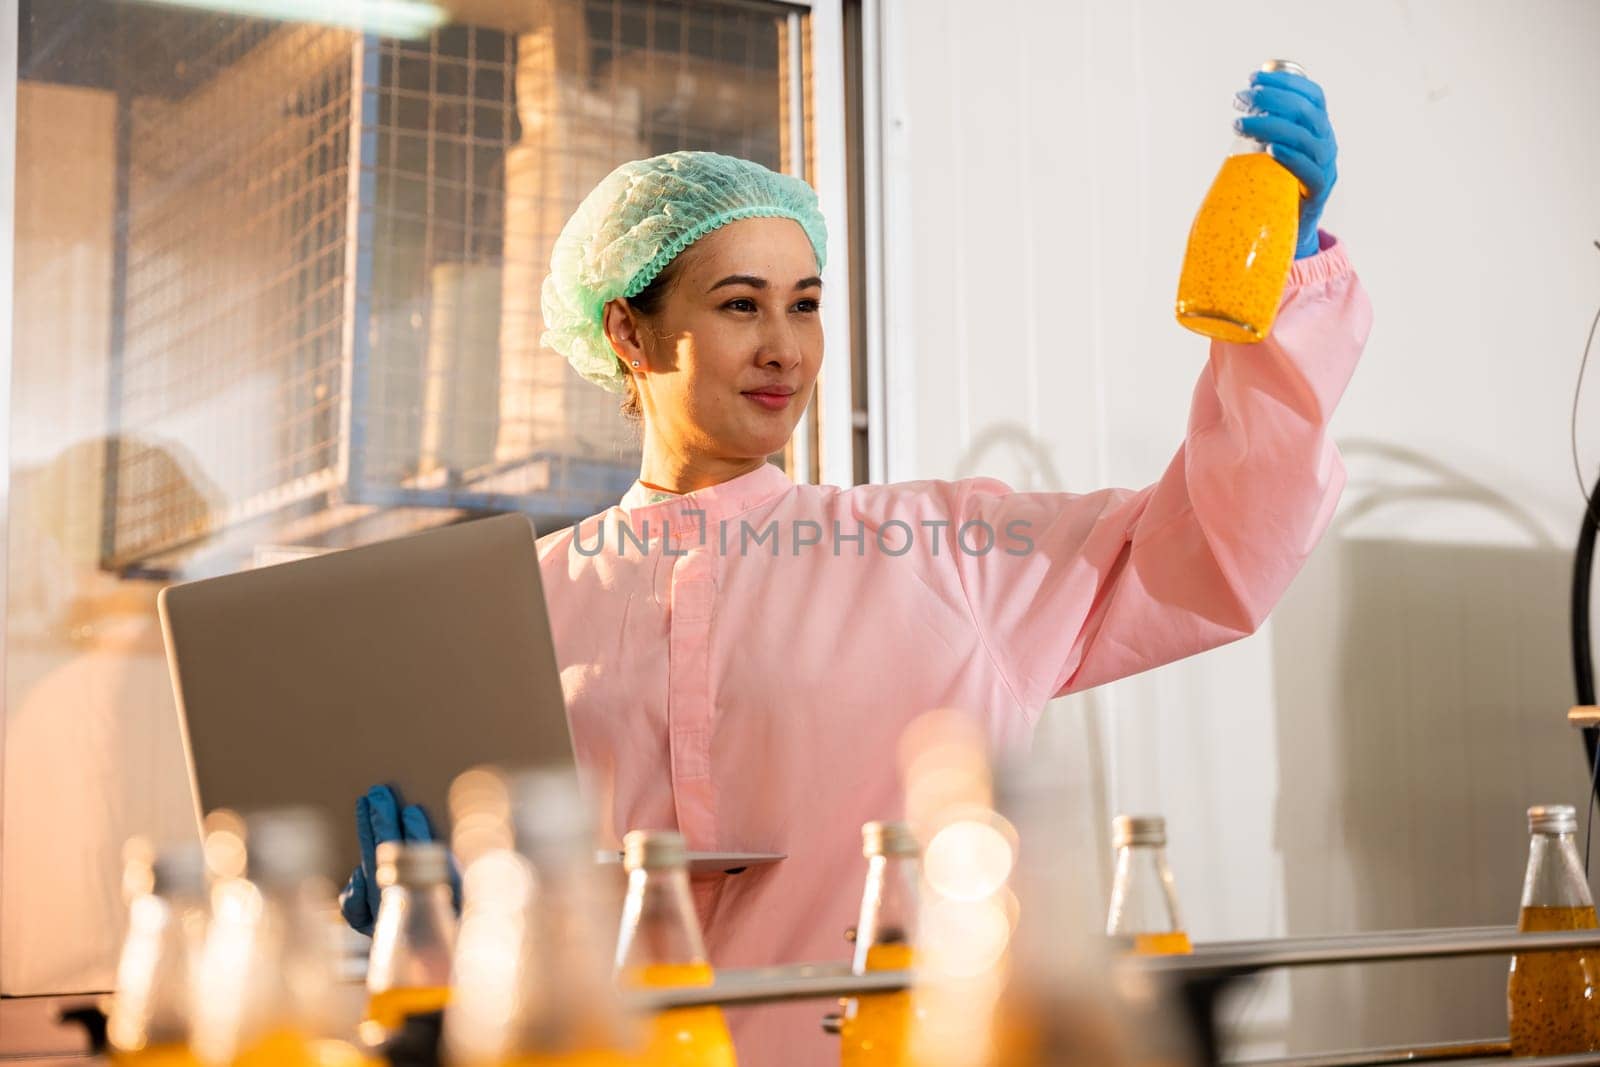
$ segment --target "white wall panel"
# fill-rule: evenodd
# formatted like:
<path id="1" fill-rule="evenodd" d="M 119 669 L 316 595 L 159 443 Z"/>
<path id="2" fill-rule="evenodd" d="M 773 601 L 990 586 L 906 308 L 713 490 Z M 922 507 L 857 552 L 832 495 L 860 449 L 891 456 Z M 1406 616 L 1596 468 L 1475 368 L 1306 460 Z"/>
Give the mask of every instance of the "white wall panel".
<path id="1" fill-rule="evenodd" d="M 1571 696 L 1563 640 L 1566 559 L 1582 507 L 1567 451 L 1567 413 L 1581 345 L 1600 296 L 1600 139 L 1600 7 L 1582 0 L 1310 3 L 1152 0 L 885 0 L 884 63 L 890 477 L 995 475 L 1020 488 L 1089 489 L 1154 481 L 1180 441 L 1205 342 L 1174 325 L 1170 308 L 1189 221 L 1231 141 L 1231 96 L 1266 57 L 1296 58 L 1325 86 L 1341 145 L 1341 178 L 1323 223 L 1343 240 L 1375 303 L 1375 332 L 1333 427 L 1352 473 L 1338 522 L 1272 622 L 1254 638 L 1054 708 L 1044 728 L 1050 742 L 1099 748 L 1108 809 L 1158 808 L 1171 816 L 1174 862 L 1193 931 L 1203 939 L 1513 919 L 1526 845 L 1520 808 L 1536 800 L 1581 802 L 1581 761 L 1560 719 Z M 1300 1048 L 1488 1035 L 1504 1025 L 1502 961 L 1312 974 L 1254 992 L 1253 1034 Z M 1600 461 L 1600 390 L 1582 405 L 1580 435 L 1590 479 Z"/>

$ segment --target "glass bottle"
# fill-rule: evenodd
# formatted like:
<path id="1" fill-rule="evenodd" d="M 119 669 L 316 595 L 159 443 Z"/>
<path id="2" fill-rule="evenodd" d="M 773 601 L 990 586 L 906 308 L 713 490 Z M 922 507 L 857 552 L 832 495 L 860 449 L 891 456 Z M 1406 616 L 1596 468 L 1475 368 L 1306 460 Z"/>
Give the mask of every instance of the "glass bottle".
<path id="1" fill-rule="evenodd" d="M 872 821 L 862 826 L 863 852 L 869 862 L 856 934 L 852 973 L 862 975 L 875 971 L 908 970 L 913 966 L 913 945 L 918 898 L 919 848 L 908 823 Z M 865 1067 L 869 1065 L 900 1065 L 906 1063 L 908 1037 L 912 1014 L 912 996 L 909 991 L 857 997 L 844 1002 L 840 1026 L 842 1067 Z"/>
<path id="2" fill-rule="evenodd" d="M 906 816 L 921 850 L 916 922 L 916 983 L 910 991 L 912 1008 L 907 1060 L 921 1067 L 986 1067 L 1010 936 L 1017 915 L 1007 883 L 1017 854 L 1014 830 L 994 809 L 993 781 L 990 768 L 990 740 L 979 717 L 961 709 L 939 708 L 920 715 L 903 729 L 898 747 Z"/>
<path id="3" fill-rule="evenodd" d="M 1213 183 L 1193 221 L 1180 277 L 1175 309 L 1179 323 L 1190 330 L 1223 341 L 1251 343 L 1262 341 L 1270 332 L 1293 261 L 1298 238 L 1301 184 L 1288 170 L 1270 156 L 1264 143 L 1241 135 Z M 1288 60 L 1270 60 L 1259 69 L 1305 75 L 1303 67 Z"/>
<path id="4" fill-rule="evenodd" d="M 1073 762 L 1046 737 L 1034 751 L 1013 755 L 997 774 L 997 802 L 1019 836 L 1019 857 L 1011 880 L 1020 919 L 1008 955 L 1003 992 L 994 1015 L 988 1067 L 1056 1067 L 1093 1064 L 1097 1067 L 1126 1067 L 1187 1064 L 1198 1061 L 1183 1045 L 1184 1029 L 1172 1006 L 1139 979 L 1147 977 L 1127 960 L 1114 957 L 1107 939 L 1096 929 L 1104 904 L 1092 873 L 1104 862 L 1094 833 L 1061 815 L 1096 786 L 1065 771 Z"/>
<path id="5" fill-rule="evenodd" d="M 603 916 L 591 818 L 573 772 L 539 769 L 506 777 L 482 767 L 462 775 L 452 787 L 452 809 L 458 832 L 492 838 L 474 857 L 464 873 L 463 916 L 455 959 L 455 990 L 444 1019 L 448 1062 L 462 1067 L 626 1067 L 634 1063 L 635 1034 L 625 1018 L 608 969 L 609 930 L 615 928 L 616 909 Z"/>
<path id="6" fill-rule="evenodd" d="M 376 878 L 381 889 L 379 912 L 375 921 L 367 975 L 368 1002 L 362 1028 L 363 1039 L 374 1046 L 399 1030 L 407 1016 L 443 1010 L 449 998 L 451 958 L 455 940 L 456 920 L 450 890 L 450 855 L 444 843 L 390 841 L 376 845 Z"/>
<path id="7" fill-rule="evenodd" d="M 107 1026 L 111 1062 L 126 1067 L 190 1067 L 197 1063 L 189 1048 L 192 976 L 203 942 L 205 919 L 205 874 L 203 854 L 197 841 L 164 849 L 151 861 L 147 846 L 130 841 L 127 881 L 135 883 Z"/>
<path id="8" fill-rule="evenodd" d="M 1596 949 L 1518 954 L 1512 958 L 1508 986 L 1510 1037 L 1514 1055 L 1551 1055 L 1600 1050 L 1600 953 Z M 1524 883 L 1518 927 L 1522 932 L 1555 931 L 1596 928 L 1596 913 L 1574 840 L 1577 824 L 1575 808 L 1564 805 L 1530 807 L 1529 811 L 1530 853 Z"/>
<path id="9" fill-rule="evenodd" d="M 623 985 L 637 988 L 675 988 L 712 985 L 714 978 L 691 901 L 683 836 L 674 831 L 630 831 L 624 838 L 624 866 L 629 876 L 616 955 L 616 972 Z M 721 1011 L 715 1005 L 662 1011 L 652 1019 L 647 1041 L 646 1062 L 663 1067 L 732 1067 L 736 1062 L 732 1041 Z"/>
<path id="10" fill-rule="evenodd" d="M 319 814 L 309 809 L 279 809 L 240 819 L 230 813 L 212 813 L 204 846 L 213 875 L 212 914 L 198 973 L 194 1018 L 194 1049 L 203 1063 L 236 1067 L 341 1067 L 362 1062 L 353 1045 L 338 1039 L 352 1029 L 337 975 L 341 929 L 332 885 L 326 876 L 330 857 L 328 832 Z"/>
<path id="11" fill-rule="evenodd" d="M 1113 842 L 1117 852 L 1114 878 L 1106 932 L 1113 937 L 1132 937 L 1134 952 L 1145 955 L 1186 954 L 1193 950 L 1180 918 L 1174 880 L 1166 860 L 1165 849 L 1167 841 L 1164 817 L 1119 815 L 1113 820 Z"/>

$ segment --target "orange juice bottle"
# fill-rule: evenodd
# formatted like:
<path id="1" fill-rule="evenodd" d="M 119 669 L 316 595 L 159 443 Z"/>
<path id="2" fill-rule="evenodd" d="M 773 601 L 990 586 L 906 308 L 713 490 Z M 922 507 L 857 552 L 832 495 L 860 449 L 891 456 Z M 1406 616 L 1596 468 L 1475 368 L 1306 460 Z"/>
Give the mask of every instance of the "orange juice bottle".
<path id="1" fill-rule="evenodd" d="M 1517 954 L 1512 960 L 1508 984 L 1508 1011 L 1513 1055 L 1553 1055 L 1600 1050 L 1600 949 Z M 1577 823 L 1575 809 L 1567 805 L 1531 807 L 1528 812 L 1531 844 L 1522 898 L 1519 931 L 1552 931 L 1596 928 L 1596 913 L 1574 840 Z"/>
<path id="2" fill-rule="evenodd" d="M 616 957 L 616 970 L 622 983 L 633 987 L 670 988 L 711 985 L 714 979 L 690 896 L 684 838 L 672 831 L 632 831 L 624 837 L 624 866 L 629 876 Z M 720 1008 L 709 1006 L 661 1011 L 651 1020 L 644 1060 L 655 1067 L 734 1067 L 736 1059 L 730 1035 Z"/>
<path id="3" fill-rule="evenodd" d="M 1183 1045 L 1190 1031 L 1167 997 L 1128 985 L 1112 955 L 1114 946 L 1094 928 L 1104 909 L 1102 893 L 1083 872 L 1094 869 L 1096 841 L 1060 816 L 1091 783 L 1063 772 L 1065 750 L 1052 750 L 1052 739 L 1043 739 L 1034 751 L 1008 761 L 997 775 L 996 801 L 1018 835 L 1019 849 L 1009 885 L 1015 896 L 1018 921 L 1007 949 L 1003 982 L 991 1025 L 986 1067 L 1040 1067 L 1069 1064 L 1103 1067 L 1151 1067 L 1195 1063 L 1194 1050 Z"/>
<path id="4" fill-rule="evenodd" d="M 913 948 L 919 873 L 919 848 L 908 823 L 873 821 L 863 825 L 863 852 L 869 864 L 857 928 L 852 972 L 860 976 L 874 971 L 909 970 L 914 964 Z M 844 1002 L 840 1020 L 841 1067 L 899 1067 L 907 1062 L 907 1047 L 913 1008 L 911 991 L 860 996 Z"/>
<path id="5" fill-rule="evenodd" d="M 198 841 L 168 848 L 152 859 L 147 845 L 137 839 L 129 843 L 125 881 L 135 893 L 129 904 L 128 929 L 119 961 L 113 1000 L 106 1024 L 110 1061 L 120 1067 L 194 1067 L 198 1063 L 189 1047 L 191 976 L 201 948 L 204 930 L 204 860 Z"/>
<path id="6" fill-rule="evenodd" d="M 624 1014 L 610 971 L 618 898 L 602 883 L 595 860 L 594 815 L 583 798 L 575 771 L 545 768 L 509 774 L 490 768 L 474 768 L 456 779 L 450 798 L 458 854 L 468 861 L 463 880 L 463 913 L 454 962 L 455 989 L 445 1013 L 443 1038 L 448 1062 L 455 1067 L 628 1067 L 636 1063 L 637 1034 Z"/>
<path id="7" fill-rule="evenodd" d="M 449 979 L 456 924 L 449 883 L 450 859 L 446 846 L 438 842 L 381 842 L 376 849 L 376 877 L 381 889 L 379 911 L 375 921 L 367 975 L 368 1002 L 361 1030 L 364 1041 L 375 1046 L 400 1029 L 406 1016 L 443 1010 L 449 998 Z"/>
<path id="8" fill-rule="evenodd" d="M 327 873 L 331 857 L 326 823 L 310 809 L 277 809 L 240 820 L 231 813 L 215 812 L 207 818 L 206 855 L 212 870 L 211 917 L 198 970 L 192 1044 L 201 1063 L 239 1067 L 356 1067 L 362 1059 L 352 1044 L 340 1039 L 353 1029 L 354 1019 L 343 1013 L 337 946 L 341 924 Z"/>
<path id="9" fill-rule="evenodd" d="M 1301 183 L 1269 154 L 1263 143 L 1241 136 L 1210 188 L 1191 226 L 1174 309 L 1179 323 L 1190 330 L 1223 341 L 1251 343 L 1262 341 L 1270 332 L 1292 264 L 1298 238 Z M 1273 60 L 1261 66 L 1264 71 L 1279 70 L 1304 75 L 1304 69 L 1291 61 Z"/>
<path id="10" fill-rule="evenodd" d="M 1145 955 L 1187 954 L 1193 949 L 1180 919 L 1174 881 L 1165 857 L 1166 829 L 1163 817 L 1118 815 L 1113 822 L 1113 842 L 1117 851 L 1116 866 L 1106 933 L 1114 937 L 1132 939 L 1134 952 Z"/>

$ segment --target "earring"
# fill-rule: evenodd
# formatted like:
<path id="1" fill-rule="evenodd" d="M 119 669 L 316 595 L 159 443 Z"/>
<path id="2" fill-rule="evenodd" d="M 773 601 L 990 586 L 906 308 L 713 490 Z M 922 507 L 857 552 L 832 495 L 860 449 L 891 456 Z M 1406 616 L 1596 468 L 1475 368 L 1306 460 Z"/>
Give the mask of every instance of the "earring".
<path id="1" fill-rule="evenodd" d="M 631 362 L 631 365 L 636 368 L 640 366 L 640 361 L 635 360 Z"/>

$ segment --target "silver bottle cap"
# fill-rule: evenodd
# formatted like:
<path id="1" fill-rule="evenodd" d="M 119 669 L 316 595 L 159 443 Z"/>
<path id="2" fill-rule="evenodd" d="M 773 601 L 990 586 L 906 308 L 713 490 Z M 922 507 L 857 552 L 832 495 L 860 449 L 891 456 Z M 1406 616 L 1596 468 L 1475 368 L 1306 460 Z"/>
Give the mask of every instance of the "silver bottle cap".
<path id="1" fill-rule="evenodd" d="M 158 851 L 151 866 L 153 892 L 164 895 L 200 896 L 204 894 L 206 874 L 204 850 L 198 840 L 164 846 Z"/>
<path id="2" fill-rule="evenodd" d="M 589 846 L 593 834 L 591 813 L 584 799 L 577 774 L 569 769 L 540 768 L 511 774 L 507 779 L 512 821 L 517 848 L 528 855 L 551 849 L 560 850 L 576 842 Z"/>
<path id="3" fill-rule="evenodd" d="M 1283 72 L 1306 77 L 1306 71 L 1303 66 L 1296 62 L 1284 59 L 1271 59 L 1261 65 L 1260 70 L 1264 72 Z"/>
<path id="4" fill-rule="evenodd" d="M 634 830 L 624 835 L 624 866 L 627 871 L 681 868 L 686 865 L 686 847 L 684 837 L 676 831 L 660 830 Z"/>
<path id="5" fill-rule="evenodd" d="M 412 887 L 426 887 L 445 884 L 449 881 L 449 853 L 443 842 L 405 842 L 389 841 L 378 844 L 375 851 L 377 865 L 376 879 L 381 889 L 396 885 Z"/>
<path id="6" fill-rule="evenodd" d="M 264 884 L 288 884 L 328 875 L 331 855 L 330 841 L 326 822 L 319 810 L 303 807 L 268 810 L 248 815 L 244 818 L 247 872 L 251 880 Z"/>
<path id="7" fill-rule="evenodd" d="M 1164 817 L 1153 815 L 1117 815 L 1113 821 L 1113 843 L 1115 848 L 1122 848 L 1132 846 L 1145 846 L 1164 847 L 1167 842 L 1166 829 Z"/>
<path id="8" fill-rule="evenodd" d="M 908 823 L 903 822 L 869 821 L 862 826 L 863 856 L 914 857 L 920 855 L 920 849 Z"/>
<path id="9" fill-rule="evenodd" d="M 1528 819 L 1530 834 L 1566 834 L 1575 833 L 1577 829 L 1577 820 L 1575 808 L 1569 805 L 1541 805 L 1528 808 Z"/>

